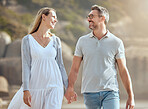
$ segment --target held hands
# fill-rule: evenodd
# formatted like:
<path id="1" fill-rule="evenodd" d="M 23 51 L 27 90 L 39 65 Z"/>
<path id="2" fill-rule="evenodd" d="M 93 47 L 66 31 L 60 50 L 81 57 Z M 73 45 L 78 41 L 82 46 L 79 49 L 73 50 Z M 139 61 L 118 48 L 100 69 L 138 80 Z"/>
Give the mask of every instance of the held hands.
<path id="1" fill-rule="evenodd" d="M 72 103 L 72 102 L 77 100 L 77 95 L 75 91 L 74 93 L 74 89 L 69 87 L 68 87 L 64 96 L 65 96 L 68 101 L 68 104 Z"/>
<path id="2" fill-rule="evenodd" d="M 27 90 L 25 91 L 24 92 L 23 99 L 24 103 L 30 107 L 31 107 L 31 95 L 29 91 Z"/>

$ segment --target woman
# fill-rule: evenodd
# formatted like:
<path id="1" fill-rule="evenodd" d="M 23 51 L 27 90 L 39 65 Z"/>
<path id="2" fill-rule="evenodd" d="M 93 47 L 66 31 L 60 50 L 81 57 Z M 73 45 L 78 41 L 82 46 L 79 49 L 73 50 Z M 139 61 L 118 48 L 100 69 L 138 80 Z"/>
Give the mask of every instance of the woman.
<path id="1" fill-rule="evenodd" d="M 46 7 L 39 10 L 36 16 L 33 27 L 32 28 L 28 35 L 25 36 L 22 40 L 22 45 L 21 49 L 22 55 L 22 79 L 23 83 L 21 88 L 20 89 L 15 95 L 9 105 L 8 109 L 57 109 L 61 109 L 63 96 L 64 93 L 63 88 L 63 83 L 64 83 L 66 89 L 68 86 L 68 79 L 63 63 L 62 56 L 61 43 L 59 38 L 51 33 L 49 29 L 54 29 L 55 25 L 57 22 L 57 18 L 55 10 L 51 8 Z"/>

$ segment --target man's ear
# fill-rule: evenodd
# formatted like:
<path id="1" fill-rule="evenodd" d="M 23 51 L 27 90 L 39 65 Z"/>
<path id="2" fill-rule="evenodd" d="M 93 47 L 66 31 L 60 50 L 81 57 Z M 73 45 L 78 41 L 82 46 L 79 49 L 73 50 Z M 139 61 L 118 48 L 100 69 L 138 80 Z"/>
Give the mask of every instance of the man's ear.
<path id="1" fill-rule="evenodd" d="M 101 19 L 104 23 L 105 21 L 105 16 L 102 16 Z"/>

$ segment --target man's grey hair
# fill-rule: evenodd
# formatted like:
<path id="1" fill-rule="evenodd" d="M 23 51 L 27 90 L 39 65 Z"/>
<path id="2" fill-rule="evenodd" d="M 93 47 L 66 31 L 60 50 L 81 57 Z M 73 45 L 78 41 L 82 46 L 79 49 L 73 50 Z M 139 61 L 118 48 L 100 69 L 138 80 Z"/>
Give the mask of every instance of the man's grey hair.
<path id="1" fill-rule="evenodd" d="M 101 6 L 95 5 L 94 4 L 91 8 L 91 10 L 97 10 L 99 14 L 99 16 L 104 16 L 105 18 L 105 23 L 107 26 L 107 24 L 109 20 L 109 13 L 107 9 Z"/>

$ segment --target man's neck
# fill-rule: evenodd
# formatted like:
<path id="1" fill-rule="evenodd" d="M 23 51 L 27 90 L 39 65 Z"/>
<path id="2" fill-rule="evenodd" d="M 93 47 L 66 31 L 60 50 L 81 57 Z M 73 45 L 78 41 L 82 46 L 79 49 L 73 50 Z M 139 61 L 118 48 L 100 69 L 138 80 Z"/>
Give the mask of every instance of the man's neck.
<path id="1" fill-rule="evenodd" d="M 93 33 L 99 40 L 106 35 L 107 31 L 107 29 L 105 28 L 101 28 L 99 29 L 93 30 Z"/>

